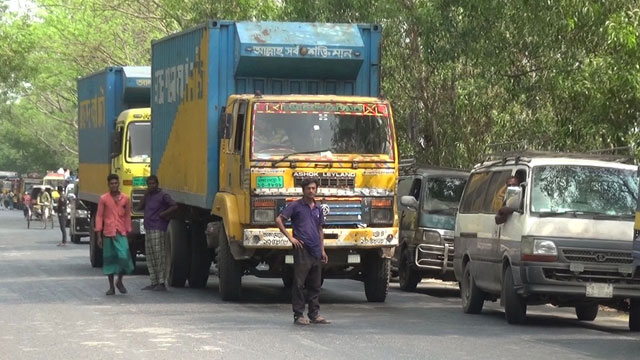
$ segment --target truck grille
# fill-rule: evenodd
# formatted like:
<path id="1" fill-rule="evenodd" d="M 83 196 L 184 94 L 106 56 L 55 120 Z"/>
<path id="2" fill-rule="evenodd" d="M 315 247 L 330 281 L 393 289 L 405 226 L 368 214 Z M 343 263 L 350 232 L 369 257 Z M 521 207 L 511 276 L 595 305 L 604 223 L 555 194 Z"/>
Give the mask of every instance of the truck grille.
<path id="1" fill-rule="evenodd" d="M 544 268 L 543 271 L 545 278 L 552 280 L 563 281 L 571 281 L 583 283 L 593 282 L 594 283 L 602 283 L 625 284 L 640 285 L 640 279 L 637 275 L 634 277 L 630 274 L 623 274 L 617 271 L 605 270 L 587 270 L 579 273 L 575 273 L 568 269 L 548 268 Z"/>
<path id="2" fill-rule="evenodd" d="M 138 213 L 136 210 L 142 200 L 143 199 L 146 192 L 146 189 L 136 189 L 132 191 L 131 196 L 131 205 L 132 213 Z"/>
<path id="3" fill-rule="evenodd" d="M 325 214 L 325 225 L 357 225 L 362 223 L 363 214 L 362 207 L 362 200 L 359 198 L 351 198 L 349 199 L 326 199 L 321 202 L 317 201 L 318 206 L 328 206 L 329 210 L 328 214 Z M 287 204 L 295 200 L 297 199 L 287 199 Z"/>
<path id="4" fill-rule="evenodd" d="M 350 178 L 342 177 L 338 178 L 332 177 L 319 177 L 315 179 L 317 179 L 319 183 L 318 187 L 323 188 L 354 188 L 355 184 L 355 178 Z M 302 177 L 295 177 L 294 180 L 295 188 L 300 187 L 302 182 L 304 178 Z"/>
<path id="5" fill-rule="evenodd" d="M 584 249 L 562 248 L 561 251 L 566 260 L 570 262 L 606 264 L 630 264 L 633 262 L 632 253 L 628 251 L 596 250 L 598 249 L 590 250 Z"/>

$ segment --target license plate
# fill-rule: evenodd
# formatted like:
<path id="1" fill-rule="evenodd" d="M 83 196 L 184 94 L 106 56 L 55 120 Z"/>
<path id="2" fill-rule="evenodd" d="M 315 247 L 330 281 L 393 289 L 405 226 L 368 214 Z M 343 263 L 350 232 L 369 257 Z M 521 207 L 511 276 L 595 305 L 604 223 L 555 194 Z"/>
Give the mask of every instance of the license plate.
<path id="1" fill-rule="evenodd" d="M 586 286 L 586 296 L 596 298 L 613 298 L 613 286 L 610 284 L 588 283 Z"/>
<path id="2" fill-rule="evenodd" d="M 139 227 L 140 234 L 145 234 L 144 221 L 145 220 L 141 219 L 139 224 L 140 228 Z"/>

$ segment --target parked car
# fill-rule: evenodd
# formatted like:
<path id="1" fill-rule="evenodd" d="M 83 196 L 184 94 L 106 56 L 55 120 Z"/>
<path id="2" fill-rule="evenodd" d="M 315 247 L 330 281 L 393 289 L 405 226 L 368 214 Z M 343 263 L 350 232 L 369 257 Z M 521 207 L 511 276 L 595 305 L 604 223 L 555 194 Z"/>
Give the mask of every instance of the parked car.
<path id="1" fill-rule="evenodd" d="M 453 259 L 454 247 L 453 240 L 456 212 L 469 172 L 458 169 L 449 169 L 430 166 L 403 166 L 398 180 L 397 193 L 400 199 L 398 207 L 398 215 L 400 219 L 399 244 L 392 262 L 392 269 L 398 273 L 400 289 L 412 292 L 423 278 L 432 278 L 446 280 L 455 280 L 453 272 Z"/>
<path id="2" fill-rule="evenodd" d="M 78 197 L 78 187 L 76 182 L 72 188 L 66 187 L 70 192 L 67 193 L 68 214 L 70 215 L 69 224 L 69 228 L 70 238 L 73 243 L 80 243 L 82 237 L 89 237 L 91 228 L 91 216 L 88 208 Z M 73 212 L 76 216 L 70 216 Z"/>
<path id="3" fill-rule="evenodd" d="M 527 305 L 548 304 L 574 308 L 578 319 L 592 322 L 597 316 L 599 303 L 613 299 L 640 299 L 640 276 L 633 274 L 632 244 L 634 217 L 638 192 L 637 166 L 621 163 L 616 158 L 582 154 L 569 154 L 524 152 L 500 157 L 494 157 L 476 166 L 472 171 L 461 200 L 455 228 L 455 245 L 454 267 L 456 277 L 460 283 L 463 310 L 467 313 L 480 313 L 485 300 L 500 300 L 505 310 L 506 320 L 513 324 L 526 322 Z M 637 307 L 631 309 L 629 320 L 630 329 L 637 332 L 640 314 Z M 513 175 L 521 185 L 506 187 L 506 182 Z M 506 222 L 497 225 L 497 210 L 506 215 Z"/>

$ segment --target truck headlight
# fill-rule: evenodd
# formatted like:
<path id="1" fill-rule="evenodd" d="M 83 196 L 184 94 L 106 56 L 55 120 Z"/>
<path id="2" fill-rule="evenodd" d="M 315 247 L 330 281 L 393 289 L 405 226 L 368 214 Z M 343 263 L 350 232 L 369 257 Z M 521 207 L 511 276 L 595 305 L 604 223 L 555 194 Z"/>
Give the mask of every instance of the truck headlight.
<path id="1" fill-rule="evenodd" d="M 393 216 L 393 209 L 389 208 L 375 208 L 371 210 L 371 224 L 392 224 L 394 219 Z"/>
<path id="2" fill-rule="evenodd" d="M 434 231 L 429 231 L 425 230 L 424 232 L 423 230 L 423 242 L 427 244 L 440 244 L 441 242 L 441 238 L 439 233 Z"/>
<path id="3" fill-rule="evenodd" d="M 275 213 L 274 209 L 254 209 L 253 214 L 253 218 L 255 222 L 260 222 L 269 223 L 274 221 L 275 219 Z"/>
<path id="4" fill-rule="evenodd" d="M 521 244 L 521 259 L 524 261 L 556 261 L 558 254 L 557 248 L 555 244 L 552 240 L 523 237 Z"/>
<path id="5" fill-rule="evenodd" d="M 88 217 L 88 211 L 86 210 L 76 210 L 76 217 L 84 218 Z"/>

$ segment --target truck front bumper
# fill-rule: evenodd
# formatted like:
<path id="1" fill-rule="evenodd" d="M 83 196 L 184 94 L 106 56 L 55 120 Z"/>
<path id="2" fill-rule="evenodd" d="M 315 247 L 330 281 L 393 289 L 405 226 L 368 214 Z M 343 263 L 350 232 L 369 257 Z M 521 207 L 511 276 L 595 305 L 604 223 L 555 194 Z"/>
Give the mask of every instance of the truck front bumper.
<path id="1" fill-rule="evenodd" d="M 324 244 L 326 249 L 337 248 L 393 248 L 398 245 L 398 229 L 394 227 L 387 228 L 370 228 L 338 229 L 324 229 Z M 276 228 L 258 228 L 256 229 L 245 229 L 243 239 L 243 247 L 253 249 L 288 249 L 293 247 L 287 237 Z"/>

